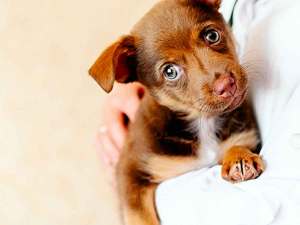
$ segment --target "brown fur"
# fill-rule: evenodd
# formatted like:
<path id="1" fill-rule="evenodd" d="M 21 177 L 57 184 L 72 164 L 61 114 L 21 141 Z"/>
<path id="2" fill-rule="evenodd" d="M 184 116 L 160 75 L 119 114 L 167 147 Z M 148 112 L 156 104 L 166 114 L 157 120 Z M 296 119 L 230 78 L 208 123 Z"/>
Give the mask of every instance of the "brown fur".
<path id="1" fill-rule="evenodd" d="M 222 175 L 226 180 L 234 182 L 256 178 L 264 169 L 263 163 L 257 154 L 250 152 L 256 150 L 259 143 L 256 131 L 256 126 L 252 111 L 248 101 L 244 101 L 247 91 L 247 76 L 238 61 L 230 31 L 217 10 L 220 4 L 219 0 L 162 0 L 137 23 L 130 35 L 124 36 L 103 52 L 89 72 L 108 93 L 113 87 L 114 81 L 122 82 L 139 81 L 146 87 L 147 91 L 137 114 L 136 121 L 130 125 L 128 135 L 117 170 L 118 186 L 125 225 L 159 225 L 159 221 L 154 204 L 154 193 L 158 184 L 167 179 L 189 171 L 219 162 L 223 164 Z M 214 84 L 221 74 L 228 74 L 235 78 L 236 91 L 234 95 L 226 99 L 214 94 Z M 179 65 L 182 76 L 175 80 L 167 80 L 162 69 L 168 63 Z M 210 28 L 216 29 L 222 38 L 215 44 L 208 43 L 203 34 Z M 206 152 L 213 148 L 216 143 L 219 150 L 215 159 L 208 162 L 204 162 Z"/>

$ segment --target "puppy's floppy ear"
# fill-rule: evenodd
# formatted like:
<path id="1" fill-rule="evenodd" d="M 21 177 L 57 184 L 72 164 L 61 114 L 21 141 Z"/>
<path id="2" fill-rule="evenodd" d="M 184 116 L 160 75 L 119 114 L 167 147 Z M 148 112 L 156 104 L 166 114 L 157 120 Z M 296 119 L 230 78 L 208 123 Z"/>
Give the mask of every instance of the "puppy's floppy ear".
<path id="1" fill-rule="evenodd" d="M 210 7 L 212 7 L 216 9 L 219 9 L 221 4 L 221 0 L 185 0 L 189 3 L 194 5 L 197 4 L 201 4 L 206 5 Z"/>
<path id="2" fill-rule="evenodd" d="M 96 81 L 107 93 L 111 91 L 113 87 L 114 82 L 117 81 L 123 83 L 134 81 L 137 79 L 136 72 L 136 67 L 137 63 L 136 58 L 136 53 L 135 38 L 129 35 L 121 38 L 110 46 L 103 52 L 90 69 L 89 73 Z"/>

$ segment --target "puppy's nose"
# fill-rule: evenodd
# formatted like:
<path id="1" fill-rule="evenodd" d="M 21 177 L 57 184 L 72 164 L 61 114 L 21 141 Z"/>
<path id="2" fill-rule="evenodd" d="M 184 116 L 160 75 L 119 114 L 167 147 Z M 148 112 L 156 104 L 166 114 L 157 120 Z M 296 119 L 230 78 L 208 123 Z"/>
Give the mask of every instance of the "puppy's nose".
<path id="1" fill-rule="evenodd" d="M 215 95 L 225 98 L 229 97 L 234 95 L 237 89 L 236 82 L 234 78 L 231 75 L 227 74 L 221 74 L 214 82 L 213 87 L 213 91 Z"/>

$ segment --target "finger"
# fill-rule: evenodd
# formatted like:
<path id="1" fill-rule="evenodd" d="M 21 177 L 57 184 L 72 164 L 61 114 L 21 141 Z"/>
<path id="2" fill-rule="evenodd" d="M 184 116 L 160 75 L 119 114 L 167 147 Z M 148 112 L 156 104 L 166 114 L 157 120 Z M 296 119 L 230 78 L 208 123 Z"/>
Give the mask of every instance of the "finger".
<path id="1" fill-rule="evenodd" d="M 119 111 L 115 109 L 111 109 L 111 113 L 109 117 L 107 119 L 108 134 L 111 138 L 113 142 L 116 146 L 119 151 L 123 148 L 124 143 L 127 132 L 127 128 L 124 119 L 124 115 Z"/>
<path id="2" fill-rule="evenodd" d="M 110 167 L 110 162 L 108 161 L 110 161 L 106 152 L 103 146 L 102 141 L 102 132 L 97 132 L 94 145 L 100 159 L 104 165 L 108 167 L 109 165 Z"/>
<path id="3" fill-rule="evenodd" d="M 111 139 L 108 135 L 107 133 L 103 133 L 101 138 L 103 147 L 103 149 L 105 153 L 108 158 L 108 159 L 110 166 L 115 167 L 119 159 L 120 153 L 120 152 L 117 147 L 116 147 Z"/>
<path id="4" fill-rule="evenodd" d="M 111 169 L 106 171 L 107 177 L 108 182 L 115 191 L 117 191 L 116 180 L 116 176 L 115 169 Z"/>
<path id="5" fill-rule="evenodd" d="M 128 100 L 125 104 L 124 109 L 123 109 L 125 114 L 127 115 L 125 116 L 128 116 L 130 122 L 133 122 L 135 119 L 136 114 L 138 110 L 141 100 L 138 96 L 134 96 L 136 97 L 133 97 L 129 99 Z"/>
<path id="6" fill-rule="evenodd" d="M 101 159 L 107 166 L 111 165 L 114 160 L 114 158 L 118 157 L 118 151 L 110 139 L 107 133 L 108 132 L 104 132 L 104 129 L 100 128 L 99 132 L 97 132 L 95 143 L 95 147 Z M 105 131 L 107 130 L 106 128 Z"/>
<path id="7" fill-rule="evenodd" d="M 131 88 L 133 89 L 128 89 L 127 93 L 125 93 L 121 96 L 114 96 L 111 100 L 111 104 L 118 109 L 128 116 L 128 117 L 131 122 L 134 121 L 136 113 L 140 104 L 142 98 L 144 94 L 144 89 L 143 87 L 139 85 L 136 85 Z"/>

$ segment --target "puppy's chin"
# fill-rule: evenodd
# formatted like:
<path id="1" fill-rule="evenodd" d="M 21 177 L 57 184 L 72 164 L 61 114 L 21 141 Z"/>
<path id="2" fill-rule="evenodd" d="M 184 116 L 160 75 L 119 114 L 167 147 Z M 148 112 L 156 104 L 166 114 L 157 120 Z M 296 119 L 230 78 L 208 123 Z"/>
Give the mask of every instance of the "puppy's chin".
<path id="1" fill-rule="evenodd" d="M 231 102 L 227 108 L 226 107 L 226 111 L 231 111 L 239 107 L 244 101 L 247 95 L 247 91 L 244 91 L 244 92 L 233 97 L 232 101 Z"/>
<path id="2" fill-rule="evenodd" d="M 241 91 L 239 92 L 232 97 L 231 98 L 229 102 L 230 103 L 227 103 L 225 108 L 222 110 L 220 110 L 219 114 L 227 113 L 232 111 L 236 109 L 240 106 L 242 105 L 242 104 L 245 100 L 248 92 L 247 89 L 243 91 Z"/>

